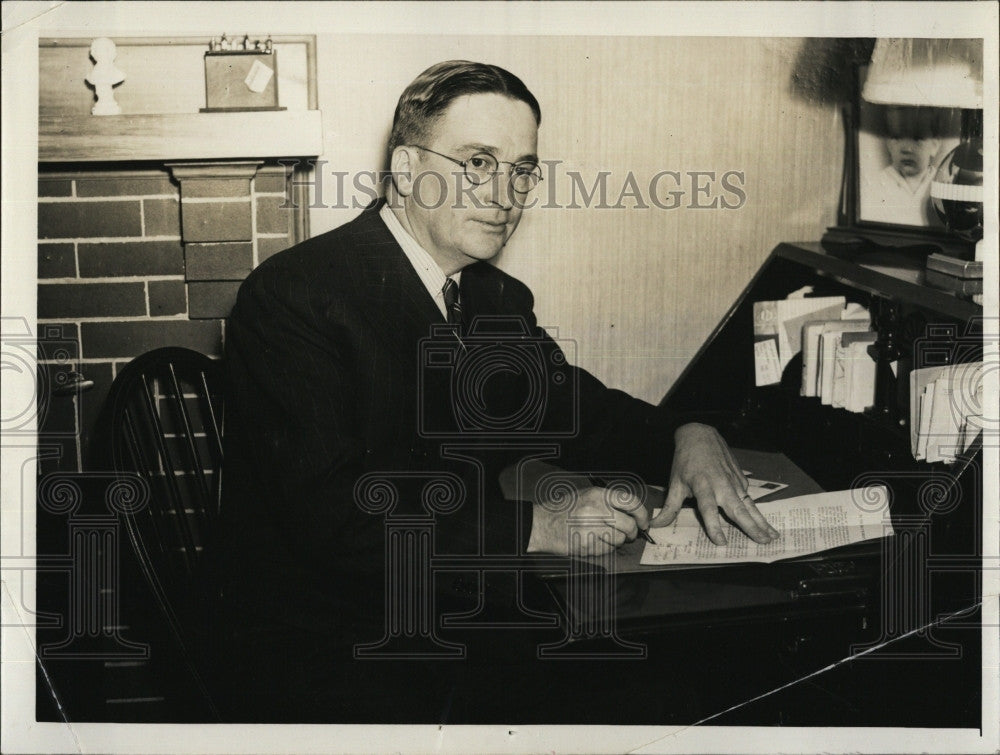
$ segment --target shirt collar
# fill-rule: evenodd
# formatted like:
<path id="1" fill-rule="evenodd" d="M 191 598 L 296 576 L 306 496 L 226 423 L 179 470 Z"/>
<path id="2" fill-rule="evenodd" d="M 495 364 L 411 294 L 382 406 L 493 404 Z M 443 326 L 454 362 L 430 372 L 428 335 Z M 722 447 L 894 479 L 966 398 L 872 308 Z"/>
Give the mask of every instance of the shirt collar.
<path id="1" fill-rule="evenodd" d="M 433 299 L 443 316 L 447 317 L 443 294 L 443 288 L 448 277 L 460 284 L 461 270 L 452 275 L 446 276 L 434 259 L 406 230 L 386 203 L 378 213 L 390 232 L 401 248 L 420 279 Z"/>
<path id="2" fill-rule="evenodd" d="M 913 195 L 921 195 L 926 193 L 932 180 L 936 173 L 936 169 L 932 166 L 928 166 L 924 171 L 918 184 L 914 187 L 900 174 L 891 163 L 884 170 L 885 174 L 900 188 Z"/>

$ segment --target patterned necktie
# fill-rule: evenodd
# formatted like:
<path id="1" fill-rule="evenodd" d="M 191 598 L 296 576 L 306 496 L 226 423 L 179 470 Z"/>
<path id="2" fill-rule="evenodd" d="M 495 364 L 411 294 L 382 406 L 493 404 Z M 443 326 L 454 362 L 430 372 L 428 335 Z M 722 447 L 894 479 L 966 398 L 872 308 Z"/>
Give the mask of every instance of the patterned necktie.
<path id="1" fill-rule="evenodd" d="M 462 325 L 462 311 L 459 299 L 459 286 L 453 279 L 447 278 L 443 288 L 443 295 L 445 307 L 447 315 L 447 322 L 451 324 Z"/>

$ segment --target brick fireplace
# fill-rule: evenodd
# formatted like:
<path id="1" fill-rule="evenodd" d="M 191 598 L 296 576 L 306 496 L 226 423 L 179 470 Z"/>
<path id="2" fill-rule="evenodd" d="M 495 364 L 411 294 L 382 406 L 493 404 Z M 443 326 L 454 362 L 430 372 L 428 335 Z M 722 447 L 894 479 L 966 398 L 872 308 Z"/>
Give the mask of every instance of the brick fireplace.
<path id="1" fill-rule="evenodd" d="M 308 236 L 308 203 L 305 194 L 310 159 L 323 154 L 321 115 L 317 107 L 315 41 L 311 36 L 273 36 L 278 107 L 207 113 L 204 58 L 209 38 L 115 38 L 116 64 L 127 76 L 114 90 L 120 115 L 92 115 L 96 92 L 86 83 L 94 67 L 91 38 L 52 38 L 39 41 L 38 240 L 37 336 L 39 343 L 39 472 L 87 472 L 95 421 L 117 372 L 134 357 L 160 346 L 183 346 L 218 358 L 223 352 L 226 319 L 241 281 L 264 259 Z"/>
<path id="2" fill-rule="evenodd" d="M 38 626 L 39 668 L 36 705 L 38 721 L 177 721 L 193 688 L 142 573 L 120 519 L 108 505 L 111 475 L 95 460 L 101 449 L 93 448 L 97 420 L 116 375 L 135 357 L 162 346 L 184 346 L 218 359 L 224 351 L 225 322 L 243 278 L 268 257 L 307 237 L 310 159 L 323 155 L 321 118 L 316 97 L 315 40 L 311 37 L 274 37 L 280 87 L 278 108 L 205 113 L 204 39 L 117 38 L 117 64 L 128 76 L 115 91 L 121 115 L 93 116 L 94 92 L 85 82 L 93 66 L 90 38 L 40 40 L 37 237 L 38 465 L 35 548 L 49 560 L 70 566 L 38 574 L 37 609 L 62 621 Z"/>
<path id="3" fill-rule="evenodd" d="M 201 161 L 123 167 L 119 163 L 41 166 L 38 185 L 38 325 L 50 393 L 38 443 L 60 449 L 40 461 L 42 471 L 86 471 L 95 419 L 117 371 L 132 358 L 162 345 L 184 346 L 217 358 L 222 353 L 226 319 L 241 281 L 260 261 L 306 237 L 306 211 L 302 202 L 292 201 L 292 168 L 272 161 Z M 82 391 L 59 391 L 72 371 L 92 386 Z"/>

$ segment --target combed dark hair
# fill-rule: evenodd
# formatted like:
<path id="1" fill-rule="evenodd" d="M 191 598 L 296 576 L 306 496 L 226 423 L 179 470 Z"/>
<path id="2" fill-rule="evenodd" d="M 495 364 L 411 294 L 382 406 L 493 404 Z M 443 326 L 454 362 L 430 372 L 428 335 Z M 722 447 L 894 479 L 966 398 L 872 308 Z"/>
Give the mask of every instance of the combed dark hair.
<path id="1" fill-rule="evenodd" d="M 424 141 L 433 125 L 453 100 L 463 95 L 496 93 L 524 102 L 530 107 L 538 125 L 541 119 L 540 107 L 535 97 L 518 77 L 498 66 L 461 60 L 453 60 L 435 64 L 420 74 L 403 92 L 396 107 L 388 148 L 390 155 L 397 146 Z"/>

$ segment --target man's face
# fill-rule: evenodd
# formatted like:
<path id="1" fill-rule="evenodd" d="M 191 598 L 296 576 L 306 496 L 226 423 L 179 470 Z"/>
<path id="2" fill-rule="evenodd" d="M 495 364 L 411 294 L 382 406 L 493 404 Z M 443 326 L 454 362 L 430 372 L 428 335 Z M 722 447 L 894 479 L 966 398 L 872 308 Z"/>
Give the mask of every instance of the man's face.
<path id="1" fill-rule="evenodd" d="M 526 103 L 498 94 L 474 94 L 456 98 L 443 113 L 422 146 L 464 162 L 477 153 L 488 152 L 501 162 L 498 177 L 479 186 L 473 186 L 464 175 L 460 166 L 426 150 L 417 150 L 411 173 L 414 191 L 406 200 L 405 207 L 410 232 L 448 275 L 478 260 L 489 260 L 498 254 L 517 227 L 526 197 L 512 193 L 509 183 L 509 164 L 528 160 L 537 161 L 537 127 L 533 113 Z"/>
<path id="2" fill-rule="evenodd" d="M 886 138 L 886 145 L 892 165 L 904 179 L 920 175 L 925 171 L 939 146 L 939 139 L 890 138 Z"/>

